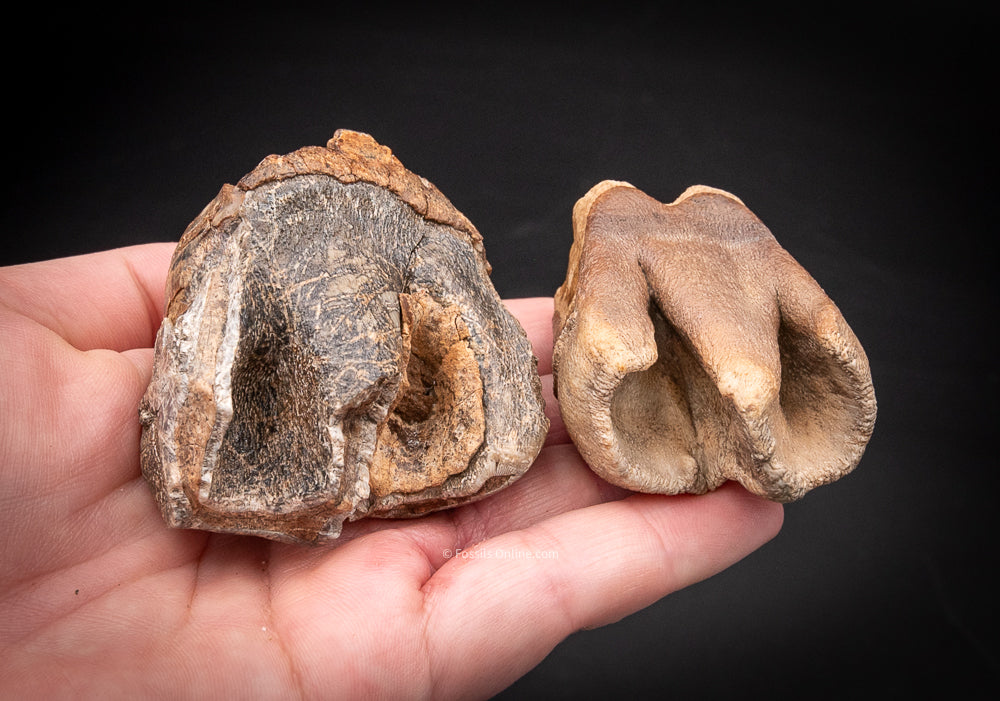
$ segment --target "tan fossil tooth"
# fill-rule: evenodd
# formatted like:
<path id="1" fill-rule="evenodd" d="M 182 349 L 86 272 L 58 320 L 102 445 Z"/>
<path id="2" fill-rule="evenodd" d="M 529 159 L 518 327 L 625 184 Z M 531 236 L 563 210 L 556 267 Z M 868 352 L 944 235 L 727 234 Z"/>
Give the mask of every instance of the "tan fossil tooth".
<path id="1" fill-rule="evenodd" d="M 140 465 L 170 526 L 259 535 L 280 540 L 314 542 L 337 537 L 346 518 L 413 516 L 479 499 L 510 484 L 528 468 L 542 445 L 547 427 L 536 360 L 523 329 L 504 307 L 489 279 L 490 271 L 479 232 L 431 183 L 405 169 L 391 151 L 364 133 L 341 130 L 323 147 L 306 147 L 288 155 L 267 157 L 235 186 L 227 185 L 186 230 L 177 247 L 168 275 L 166 316 L 157 335 L 153 376 L 139 412 L 143 426 Z"/>
<path id="2" fill-rule="evenodd" d="M 734 195 L 704 186 L 691 187 L 672 204 L 662 204 L 625 182 L 605 181 L 595 186 L 574 206 L 574 237 L 566 280 L 556 294 L 554 368 L 560 409 L 570 435 L 592 469 L 608 481 L 633 490 L 656 493 L 701 493 L 734 479 L 753 492 L 781 502 L 797 499 L 812 489 L 840 478 L 857 466 L 873 430 L 876 406 L 868 359 L 842 314 L 808 273 L 779 244 L 757 217 Z"/>

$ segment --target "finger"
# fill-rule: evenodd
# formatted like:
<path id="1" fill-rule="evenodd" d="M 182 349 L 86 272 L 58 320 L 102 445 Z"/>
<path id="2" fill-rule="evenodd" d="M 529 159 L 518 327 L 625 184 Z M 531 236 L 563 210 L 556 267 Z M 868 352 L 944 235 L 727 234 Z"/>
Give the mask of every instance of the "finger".
<path id="1" fill-rule="evenodd" d="M 546 445 L 571 443 L 560 413 L 554 393 L 552 371 L 553 327 L 552 328 L 553 298 L 538 298 L 505 299 L 505 305 L 523 326 L 533 347 L 533 351 L 538 359 L 538 369 L 541 376 L 543 398 L 545 403 L 545 413 L 550 422 L 550 427 L 546 440 Z"/>
<path id="2" fill-rule="evenodd" d="M 553 304 L 553 298 L 536 297 L 504 300 L 504 304 L 517 319 L 525 330 L 532 344 L 534 353 L 538 359 L 538 369 L 540 374 L 544 375 L 552 373 L 552 356 L 553 334 L 552 324 Z"/>
<path id="3" fill-rule="evenodd" d="M 404 691 L 409 695 L 427 680 L 423 636 L 413 633 L 420 628 L 424 597 L 420 589 L 449 558 L 460 557 L 465 546 L 514 528 L 522 528 L 558 513 L 622 496 L 625 492 L 605 483 L 584 466 L 572 446 L 563 445 L 545 449 L 527 475 L 501 493 L 483 501 L 416 520 L 402 522 L 369 518 L 346 527 L 333 552 L 326 548 L 306 548 L 274 543 L 268 568 L 272 575 L 273 611 L 283 622 L 278 632 L 296 631 L 287 644 L 293 656 L 318 661 L 314 668 L 328 669 L 327 655 L 345 654 L 358 659 L 399 659 L 402 665 L 390 671 L 379 665 L 367 671 L 378 693 L 367 687 L 364 695 L 397 696 Z M 330 626 L 317 625 L 316 606 L 353 628 L 333 635 Z M 322 690 L 330 682 L 311 669 L 302 680 L 304 688 Z M 381 617 L 377 636 L 369 633 L 370 616 L 359 617 L 356 611 L 375 611 Z M 420 661 L 416 667 L 405 667 L 407 659 Z"/>
<path id="4" fill-rule="evenodd" d="M 554 393 L 554 379 L 552 375 L 545 375 L 541 377 L 543 398 L 545 403 L 545 413 L 550 423 L 549 430 L 546 437 L 545 446 L 552 445 L 568 444 L 572 442 L 562 418 L 557 400 Z"/>
<path id="5" fill-rule="evenodd" d="M 176 243 L 161 243 L 135 246 L 102 252 L 4 268 L 0 269 L 0 302 L 53 330 L 79 349 L 106 348 L 114 350 L 149 347 L 162 318 L 164 288 L 168 265 Z M 526 330 L 539 360 L 539 370 L 542 375 L 551 372 L 552 298 L 525 298 L 504 301 L 506 305 Z"/>
<path id="6" fill-rule="evenodd" d="M 79 560 L 82 547 L 105 547 L 111 538 L 138 536 L 135 530 L 118 530 L 119 515 L 132 524 L 131 500 L 118 500 L 119 490 L 138 477 L 138 401 L 148 381 L 148 367 L 141 371 L 138 359 L 103 350 L 80 352 L 56 338 L 50 330 L 5 310 L 0 315 L 7 343 L 0 344 L 0 364 L 7 370 L 0 377 L 0 395 L 10 400 L 0 404 L 0 542 L 7 567 L 3 575 L 30 576 L 31 567 L 56 568 Z"/>
<path id="7" fill-rule="evenodd" d="M 484 696 L 500 691 L 536 664 L 562 639 L 576 631 L 609 623 L 652 603 L 667 594 L 711 576 L 739 560 L 774 536 L 781 526 L 782 507 L 754 496 L 734 484 L 703 496 L 669 497 L 642 495 L 570 512 L 485 542 L 438 570 L 424 586 L 427 635 L 436 694 L 445 697 L 460 696 L 462 691 Z M 485 673 L 482 667 L 468 664 L 468 650 L 491 662 Z"/>
<path id="8" fill-rule="evenodd" d="M 345 524 L 342 533 L 334 545 L 338 548 L 369 535 L 385 530 L 404 530 L 435 569 L 441 567 L 454 555 L 482 541 L 513 530 L 524 528 L 564 512 L 627 497 L 631 492 L 607 483 L 589 469 L 571 444 L 544 447 L 528 472 L 516 482 L 488 498 L 414 519 L 390 519 L 370 518 Z M 324 556 L 318 548 L 315 552 L 317 561 Z"/>
<path id="9" fill-rule="evenodd" d="M 0 303 L 53 331 L 81 351 L 102 348 L 120 351 L 151 346 L 163 316 L 166 273 L 175 243 L 140 245 L 96 253 L 8 267 L 0 269 Z"/>
<path id="10" fill-rule="evenodd" d="M 488 499 L 445 512 L 441 516 L 452 532 L 428 540 L 427 554 L 436 567 L 442 566 L 449 550 L 452 555 L 487 540 L 512 531 L 524 529 L 554 516 L 629 496 L 631 492 L 608 483 L 595 474 L 583 461 L 572 445 L 560 445 L 543 449 L 530 470 L 520 480 Z"/>

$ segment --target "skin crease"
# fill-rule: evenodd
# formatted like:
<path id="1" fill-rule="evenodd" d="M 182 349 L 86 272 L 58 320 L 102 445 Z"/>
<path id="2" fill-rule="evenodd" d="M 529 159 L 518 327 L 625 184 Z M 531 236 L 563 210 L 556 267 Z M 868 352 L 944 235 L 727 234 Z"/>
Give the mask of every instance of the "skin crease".
<path id="1" fill-rule="evenodd" d="M 252 538 L 167 529 L 139 472 L 137 407 L 151 373 L 153 340 L 161 318 L 165 272 L 175 244 L 151 244 L 0 270 L 0 692 L 11 697 L 187 697 L 223 693 L 226 697 L 285 698 L 349 697 L 482 698 L 497 693 L 531 669 L 564 638 L 577 630 L 606 625 L 730 566 L 772 538 L 781 528 L 783 508 L 730 484 L 702 497 L 635 495 L 610 486 L 589 471 L 566 436 L 551 390 L 551 298 L 510 300 L 507 306 L 526 328 L 539 361 L 552 428 L 535 465 L 515 485 L 483 501 L 415 520 L 397 521 L 370 519 L 347 525 L 339 542 L 313 549 Z"/>

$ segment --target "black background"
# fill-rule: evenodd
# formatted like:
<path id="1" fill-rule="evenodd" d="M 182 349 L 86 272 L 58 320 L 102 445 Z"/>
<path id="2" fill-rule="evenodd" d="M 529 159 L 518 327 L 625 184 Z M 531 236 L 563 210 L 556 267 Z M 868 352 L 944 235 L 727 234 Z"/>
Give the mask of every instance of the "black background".
<path id="1" fill-rule="evenodd" d="M 996 15 L 960 1 L 921 10 L 827 3 L 783 14 L 718 5 L 610 5 L 601 10 L 560 14 L 507 4 L 492 13 L 463 6 L 410 6 L 388 12 L 336 5 L 255 9 L 234 4 L 217 12 L 143 9 L 137 16 L 54 13 L 10 26 L 5 51 L 6 108 L 2 265 L 176 238 L 225 182 L 235 182 L 267 155 L 325 142 L 339 126 L 364 131 L 390 147 L 409 169 L 430 179 L 482 232 L 501 296 L 551 296 L 565 273 L 572 204 L 594 184 L 608 178 L 627 180 L 661 201 L 671 201 L 689 185 L 706 183 L 741 197 L 838 304 L 870 355 L 880 413 L 869 449 L 855 473 L 786 507 L 784 528 L 775 540 L 734 567 L 607 628 L 574 634 L 501 698 L 602 696 L 611 692 L 711 699 L 767 694 L 772 698 L 840 698 L 950 689 L 966 699 L 995 688 L 1000 677 L 995 577 L 997 374 L 994 357 L 996 294 L 992 181 L 996 114 L 984 98 L 997 90 L 991 62 Z"/>

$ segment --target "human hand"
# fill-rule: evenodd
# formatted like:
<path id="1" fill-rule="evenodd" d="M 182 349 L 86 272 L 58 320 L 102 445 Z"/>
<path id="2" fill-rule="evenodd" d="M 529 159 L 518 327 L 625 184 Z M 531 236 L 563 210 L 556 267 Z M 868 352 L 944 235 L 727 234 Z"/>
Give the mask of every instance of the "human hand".
<path id="1" fill-rule="evenodd" d="M 731 484 L 704 496 L 671 497 L 629 494 L 598 479 L 579 457 L 564 430 L 551 390 L 551 298 L 508 301 L 535 346 L 552 427 L 536 463 L 518 483 L 482 501 L 406 522 L 370 519 L 346 525 L 340 541 L 311 549 L 256 538 L 167 529 L 140 473 L 138 404 L 151 375 L 153 340 L 162 315 L 164 279 L 173 244 L 153 244 L 0 270 L 0 574 L 0 691 L 19 697 L 167 696 L 286 697 L 485 697 L 500 691 L 538 663 L 561 640 L 574 631 L 610 623 L 731 565 L 773 537 L 781 526 L 782 508 Z"/>

